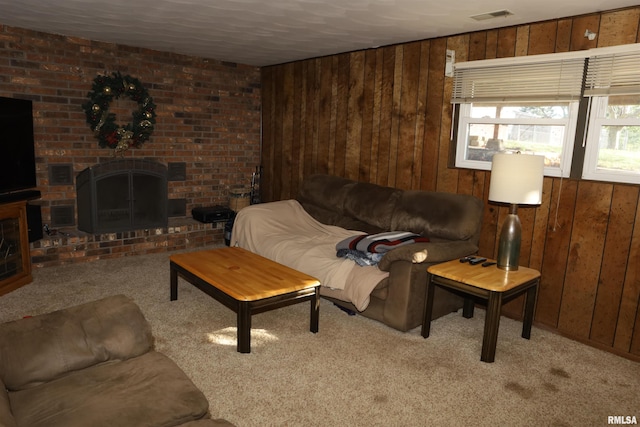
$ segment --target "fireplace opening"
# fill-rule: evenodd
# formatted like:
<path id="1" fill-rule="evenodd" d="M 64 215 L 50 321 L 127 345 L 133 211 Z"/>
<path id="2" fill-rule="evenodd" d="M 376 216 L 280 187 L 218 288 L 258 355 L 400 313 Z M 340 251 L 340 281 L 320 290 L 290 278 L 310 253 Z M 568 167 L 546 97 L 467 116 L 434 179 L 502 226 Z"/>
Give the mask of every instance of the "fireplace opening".
<path id="1" fill-rule="evenodd" d="M 167 226 L 167 167 L 159 162 L 142 159 L 117 159 L 91 166 L 79 173 L 76 179 L 78 218 L 78 230 L 96 234 L 129 231 Z"/>

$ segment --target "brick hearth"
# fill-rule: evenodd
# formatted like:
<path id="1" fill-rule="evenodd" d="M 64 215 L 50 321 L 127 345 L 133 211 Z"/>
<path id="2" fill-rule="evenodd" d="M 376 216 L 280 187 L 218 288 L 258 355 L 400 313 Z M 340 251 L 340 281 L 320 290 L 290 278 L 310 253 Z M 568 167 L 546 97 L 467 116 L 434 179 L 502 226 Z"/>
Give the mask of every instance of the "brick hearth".
<path id="1" fill-rule="evenodd" d="M 46 267 L 114 258 L 194 248 L 223 243 L 224 239 L 224 222 L 204 224 L 189 218 L 170 218 L 168 227 L 116 233 L 90 234 L 75 230 L 56 230 L 56 234 L 46 235 L 41 240 L 31 243 L 31 257 L 33 267 Z"/>

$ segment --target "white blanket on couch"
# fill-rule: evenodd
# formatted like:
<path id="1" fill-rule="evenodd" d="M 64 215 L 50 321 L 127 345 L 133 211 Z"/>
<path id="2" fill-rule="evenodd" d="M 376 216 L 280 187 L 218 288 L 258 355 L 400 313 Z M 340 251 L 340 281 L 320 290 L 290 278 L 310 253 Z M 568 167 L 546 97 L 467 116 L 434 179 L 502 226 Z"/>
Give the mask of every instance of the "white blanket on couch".
<path id="1" fill-rule="evenodd" d="M 358 310 L 363 311 L 369 304 L 370 294 L 378 283 L 388 276 L 388 272 L 383 272 L 375 266 L 359 266 L 353 260 L 336 257 L 336 244 L 346 238 L 364 233 L 323 224 L 312 218 L 296 200 L 286 200 L 248 206 L 239 211 L 234 223 L 230 244 L 244 248 L 267 258 L 317 278 L 323 286 L 339 291 L 340 298 L 353 303 Z M 332 297 L 337 293 L 331 292 Z"/>

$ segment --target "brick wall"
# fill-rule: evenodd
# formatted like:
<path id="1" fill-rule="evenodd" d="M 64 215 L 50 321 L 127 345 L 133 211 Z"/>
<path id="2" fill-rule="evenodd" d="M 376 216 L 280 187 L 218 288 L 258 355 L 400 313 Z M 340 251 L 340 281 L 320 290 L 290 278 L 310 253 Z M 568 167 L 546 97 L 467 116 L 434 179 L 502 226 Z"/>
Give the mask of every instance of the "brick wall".
<path id="1" fill-rule="evenodd" d="M 156 125 L 150 140 L 141 148 L 128 150 L 124 157 L 147 158 L 167 164 L 183 162 L 186 166 L 186 180 L 169 181 L 168 199 L 186 199 L 186 217 L 171 217 L 168 228 L 88 237 L 73 226 L 61 228 L 59 233 L 32 244 L 32 258 L 36 267 L 161 250 L 195 247 L 222 242 L 223 232 L 221 225 L 203 225 L 192 220 L 190 214 L 192 207 L 228 204 L 228 190 L 247 186 L 260 158 L 260 69 L 243 65 L 38 32 L 0 25 L 0 96 L 33 100 L 38 187 L 43 198 L 32 202 L 42 206 L 43 223 L 50 223 L 52 206 L 76 207 L 75 185 L 49 185 L 49 166 L 71 164 L 74 176 L 87 167 L 112 158 L 112 151 L 99 146 L 85 119 L 83 107 L 96 75 L 116 72 L 138 78 L 149 92 L 157 107 Z M 137 106 L 133 101 L 121 98 L 112 103 L 110 110 L 117 114 L 117 122 L 122 125 L 131 121 L 131 114 Z"/>

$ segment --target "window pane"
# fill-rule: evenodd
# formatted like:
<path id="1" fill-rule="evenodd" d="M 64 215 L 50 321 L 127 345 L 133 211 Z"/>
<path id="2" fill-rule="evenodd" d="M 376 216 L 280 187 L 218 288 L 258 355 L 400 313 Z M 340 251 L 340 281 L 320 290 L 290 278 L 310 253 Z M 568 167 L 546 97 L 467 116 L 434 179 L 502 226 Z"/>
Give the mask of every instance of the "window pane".
<path id="1" fill-rule="evenodd" d="M 627 96 L 609 96 L 608 103 L 605 114 L 605 119 L 640 119 L 640 96 L 636 95 L 631 95 Z"/>
<path id="2" fill-rule="evenodd" d="M 615 171 L 624 171 L 640 173 L 640 126 L 602 126 L 599 138 L 599 144 L 597 163 L 597 168 Z"/>
<path id="3" fill-rule="evenodd" d="M 473 104 L 471 111 L 471 118 L 494 118 L 517 119 L 558 119 L 563 120 L 569 117 L 569 103 L 563 103 L 558 105 L 542 104 L 512 105 L 505 105 Z"/>
<path id="4" fill-rule="evenodd" d="M 460 106 L 456 136 L 456 166 L 477 169 L 490 170 L 493 155 L 498 152 L 518 152 L 545 156 L 545 176 L 569 176 L 575 129 L 575 123 L 579 105 L 579 101 L 567 102 L 550 101 L 538 102 L 511 102 L 507 103 L 491 102 L 461 104 Z"/>
<path id="5" fill-rule="evenodd" d="M 467 154 L 467 160 L 490 161 L 496 152 L 505 151 L 518 151 L 522 153 L 545 155 L 545 166 L 552 167 L 560 167 L 565 133 L 565 126 L 536 125 L 528 124 L 511 124 L 507 125 L 470 123 L 468 131 L 469 136 Z"/>

